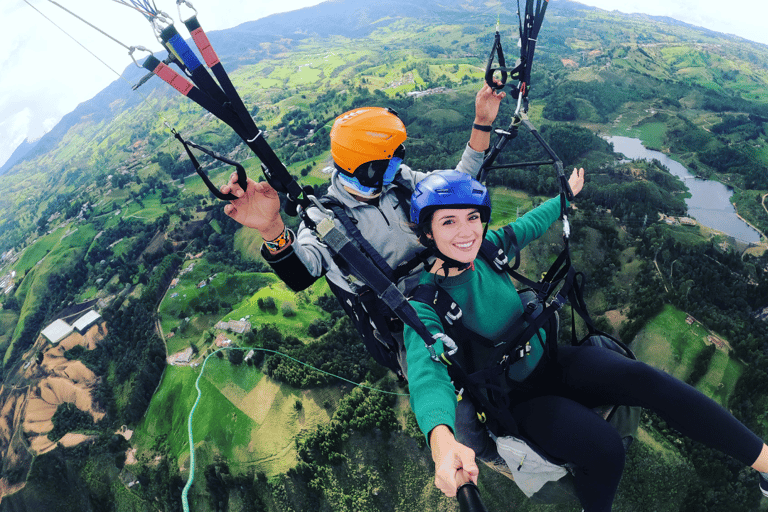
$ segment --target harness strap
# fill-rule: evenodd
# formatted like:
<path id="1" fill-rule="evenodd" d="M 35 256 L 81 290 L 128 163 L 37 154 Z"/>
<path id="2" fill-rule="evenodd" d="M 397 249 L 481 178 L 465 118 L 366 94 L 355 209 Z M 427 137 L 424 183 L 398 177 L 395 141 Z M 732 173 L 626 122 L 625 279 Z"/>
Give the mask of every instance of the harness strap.
<path id="1" fill-rule="evenodd" d="M 380 299 L 388 306 L 403 323 L 409 326 L 424 340 L 426 345 L 431 349 L 435 341 L 424 324 L 420 320 L 415 310 L 395 284 L 385 276 L 382 271 L 370 263 L 369 259 L 360 251 L 348 237 L 338 229 L 331 218 L 325 218 L 317 225 L 316 230 L 319 239 L 328 246 L 333 253 L 337 254 L 347 262 L 350 268 L 359 275 L 365 276 L 367 284 L 376 295 Z"/>
<path id="2" fill-rule="evenodd" d="M 206 174 L 202 171 L 202 167 L 190 149 L 191 146 L 220 161 L 236 167 L 236 171 L 238 176 L 238 184 L 245 190 L 247 182 L 247 177 L 244 169 L 242 165 L 215 152 L 189 141 L 184 140 L 180 134 L 173 128 L 171 130 L 175 137 L 180 141 L 188 155 L 197 173 L 201 178 L 209 189 L 218 199 L 225 200 L 233 200 L 238 198 L 233 193 L 224 194 L 215 187 Z"/>
<path id="3" fill-rule="evenodd" d="M 172 24 L 161 31 L 160 36 L 162 43 L 176 54 L 192 80 L 199 88 L 210 96 L 215 101 L 223 105 L 228 104 L 228 98 L 211 76 L 185 41 Z"/>
<path id="4" fill-rule="evenodd" d="M 424 249 L 418 252 L 410 259 L 400 263 L 394 270 L 369 242 L 359 229 L 355 220 L 350 217 L 342 205 L 335 199 L 326 195 L 320 199 L 321 204 L 329 208 L 342 225 L 348 236 L 352 238 L 363 251 L 386 276 L 390 281 L 397 283 L 420 265 L 426 264 L 433 252 L 430 248 Z M 408 205 L 412 191 L 409 183 L 399 175 L 393 180 L 394 190 L 398 200 L 398 205 Z M 336 259 L 337 265 L 342 268 L 346 267 L 344 260 Z"/>
<path id="5" fill-rule="evenodd" d="M 370 244 L 357 227 L 356 223 L 349 216 L 342 206 L 335 202 L 328 200 L 324 205 L 332 210 L 335 218 L 341 223 L 348 235 L 360 246 L 363 251 L 390 281 L 393 281 L 394 273 L 391 267 L 381 255 Z"/>
<path id="6" fill-rule="evenodd" d="M 509 434 L 518 435 L 518 431 L 515 420 L 508 408 L 498 407 L 475 386 L 464 386 L 465 392 L 469 394 L 477 409 L 481 411 L 479 415 L 491 415 L 491 418 L 499 423 L 504 425 Z M 452 351 L 444 351 L 440 359 L 446 366 L 450 377 L 454 382 L 461 383 L 471 383 L 470 378 L 457 359 Z"/>
<path id="7" fill-rule="evenodd" d="M 221 85 L 217 84 L 208 73 L 183 39 L 171 25 L 162 31 L 162 38 L 181 59 L 182 69 L 188 70 L 192 83 L 151 54 L 141 66 L 151 71 L 182 94 L 197 103 L 232 128 L 251 150 L 262 161 L 262 170 L 271 186 L 278 191 L 286 194 L 290 203 L 306 208 L 311 203 L 307 192 L 288 171 L 266 141 L 262 130 L 257 127 L 228 76 L 195 16 L 184 22 L 193 33 L 193 37 L 204 58 Z M 208 180 L 205 185 L 216 195 L 216 187 Z M 304 221 L 311 227 L 315 224 L 307 217 Z M 245 191 L 248 182 L 244 180 L 240 184 Z"/>

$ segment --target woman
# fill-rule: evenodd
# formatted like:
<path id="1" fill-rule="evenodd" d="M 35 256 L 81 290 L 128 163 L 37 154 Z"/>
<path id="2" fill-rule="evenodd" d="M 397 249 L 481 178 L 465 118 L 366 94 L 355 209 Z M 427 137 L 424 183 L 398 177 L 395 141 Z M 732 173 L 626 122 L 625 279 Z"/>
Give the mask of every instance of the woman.
<path id="1" fill-rule="evenodd" d="M 603 348 L 560 346 L 552 361 L 546 356 L 541 338 L 533 336 L 528 355 L 509 366 L 509 409 L 520 433 L 543 450 L 550 457 L 571 463 L 575 468 L 574 485 L 585 512 L 609 511 L 623 471 L 625 451 L 618 432 L 593 411 L 592 407 L 609 404 L 640 406 L 654 411 L 681 433 L 730 455 L 761 472 L 760 487 L 767 494 L 768 447 L 722 407 L 692 387 L 652 367 Z M 412 198 L 411 219 L 423 244 L 435 246 L 438 258 L 420 282 L 444 289 L 462 310 L 464 326 L 486 338 L 503 344 L 516 320 L 523 314 L 523 306 L 509 276 L 497 273 L 478 253 L 484 236 L 509 253 L 513 237 L 502 229 L 485 234 L 491 210 L 489 194 L 484 186 L 467 175 L 450 171 L 433 174 L 418 185 Z M 478 473 L 473 450 L 455 440 L 456 393 L 444 365 L 431 359 L 422 339 L 408 326 L 405 333 L 412 408 L 433 452 L 436 486 L 448 496 L 455 496 L 457 484 L 469 479 L 476 482 Z M 560 203 L 555 197 L 510 224 L 519 249 L 540 237 L 559 216 Z M 441 318 L 429 304 L 412 302 L 431 334 L 443 333 Z M 483 349 L 473 340 L 455 340 L 459 347 L 457 355 L 468 354 L 477 362 L 485 359 L 474 355 Z M 568 181 L 575 195 L 583 188 L 584 172 L 576 169 Z M 433 347 L 439 354 L 443 349 L 439 339 Z"/>

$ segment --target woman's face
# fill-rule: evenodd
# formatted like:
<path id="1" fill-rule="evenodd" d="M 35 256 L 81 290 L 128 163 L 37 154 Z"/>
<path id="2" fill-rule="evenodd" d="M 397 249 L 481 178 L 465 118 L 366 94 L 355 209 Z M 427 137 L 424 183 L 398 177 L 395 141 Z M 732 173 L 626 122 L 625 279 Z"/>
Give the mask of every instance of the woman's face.
<path id="1" fill-rule="evenodd" d="M 469 263 L 475 260 L 482 243 L 484 227 L 479 211 L 475 208 L 459 208 L 455 209 L 441 209 L 434 212 L 431 224 L 432 234 L 427 236 L 433 239 L 439 251 L 446 256 L 463 263 Z"/>

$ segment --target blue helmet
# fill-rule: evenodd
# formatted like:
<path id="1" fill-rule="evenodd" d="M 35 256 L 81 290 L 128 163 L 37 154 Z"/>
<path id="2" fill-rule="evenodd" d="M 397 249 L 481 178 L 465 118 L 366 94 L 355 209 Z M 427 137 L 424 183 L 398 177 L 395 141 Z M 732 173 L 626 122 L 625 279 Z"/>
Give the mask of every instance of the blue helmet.
<path id="1" fill-rule="evenodd" d="M 449 208 L 477 208 L 480 212 L 482 221 L 487 223 L 490 218 L 491 210 L 490 196 L 486 187 L 468 174 L 455 170 L 436 171 L 418 183 L 412 196 L 410 215 L 411 223 L 420 224 L 431 213 L 436 209 Z"/>

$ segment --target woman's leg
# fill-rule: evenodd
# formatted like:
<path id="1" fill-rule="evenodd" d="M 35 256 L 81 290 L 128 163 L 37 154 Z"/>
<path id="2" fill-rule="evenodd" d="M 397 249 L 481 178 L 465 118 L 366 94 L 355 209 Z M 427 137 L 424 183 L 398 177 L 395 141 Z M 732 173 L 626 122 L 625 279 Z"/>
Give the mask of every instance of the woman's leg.
<path id="1" fill-rule="evenodd" d="M 550 457 L 575 464 L 574 481 L 577 495 L 586 512 L 606 512 L 610 510 L 624 468 L 625 450 L 619 435 L 613 427 L 590 409 L 569 399 L 557 396 L 542 396 L 514 405 L 512 413 L 523 436 L 540 448 Z"/>
<path id="2" fill-rule="evenodd" d="M 759 438 L 717 403 L 691 386 L 642 362 L 632 360 L 605 348 L 591 347 L 558 347 L 558 357 L 564 394 L 588 406 L 611 404 L 638 405 L 655 412 L 674 428 L 688 437 L 729 455 L 749 466 L 758 465 L 764 444 Z"/>

